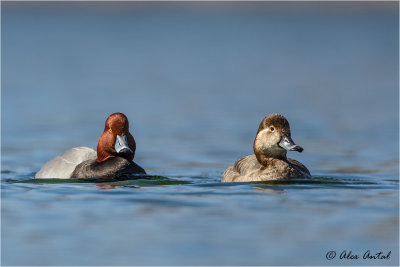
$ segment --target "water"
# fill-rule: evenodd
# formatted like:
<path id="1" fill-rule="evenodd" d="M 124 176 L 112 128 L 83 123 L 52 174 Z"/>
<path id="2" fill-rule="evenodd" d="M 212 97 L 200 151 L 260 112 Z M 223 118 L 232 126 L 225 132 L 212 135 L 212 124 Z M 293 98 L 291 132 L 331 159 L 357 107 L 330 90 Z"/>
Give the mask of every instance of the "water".
<path id="1" fill-rule="evenodd" d="M 1 265 L 350 265 L 398 265 L 399 154 L 398 135 L 398 3 L 235 3 L 2 3 L 2 188 Z M 71 147 L 84 145 L 95 147 L 108 115 L 119 110 L 128 116 L 137 145 L 135 160 L 151 174 L 169 178 L 100 183 L 32 181 L 34 174 L 47 161 Z M 283 113 L 290 121 L 293 140 L 305 148 L 305 152 L 288 154 L 305 164 L 315 177 L 313 181 L 298 180 L 288 183 L 220 183 L 222 172 L 237 159 L 252 152 L 252 145 L 260 120 L 269 113 Z M 361 257 L 366 251 L 391 253 L 388 260 L 365 260 Z M 339 259 L 343 250 L 360 255 L 360 259 Z M 328 251 L 336 251 L 336 259 L 326 260 Z"/>

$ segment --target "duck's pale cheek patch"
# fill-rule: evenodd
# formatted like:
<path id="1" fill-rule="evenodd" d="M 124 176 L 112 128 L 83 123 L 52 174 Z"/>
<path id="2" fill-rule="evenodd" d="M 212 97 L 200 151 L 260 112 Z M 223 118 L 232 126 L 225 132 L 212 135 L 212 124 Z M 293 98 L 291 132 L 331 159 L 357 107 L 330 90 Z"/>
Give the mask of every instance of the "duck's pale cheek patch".
<path id="1" fill-rule="evenodd" d="M 268 133 L 268 129 L 264 129 L 257 134 L 255 144 L 255 148 L 259 150 L 260 151 L 262 151 L 266 149 L 271 146 L 269 138 L 267 135 Z"/>
<path id="2" fill-rule="evenodd" d="M 274 131 L 275 132 L 271 132 L 269 128 L 266 128 L 258 133 L 256 137 L 257 143 L 259 148 L 268 148 L 273 146 L 279 142 L 280 141 L 280 137 L 278 133 Z"/>

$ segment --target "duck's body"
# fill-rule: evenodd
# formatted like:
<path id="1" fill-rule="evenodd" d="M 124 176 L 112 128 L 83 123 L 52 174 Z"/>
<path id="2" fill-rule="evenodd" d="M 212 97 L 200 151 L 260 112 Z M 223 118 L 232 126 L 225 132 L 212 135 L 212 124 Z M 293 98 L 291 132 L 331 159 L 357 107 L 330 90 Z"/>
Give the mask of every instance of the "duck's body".
<path id="1" fill-rule="evenodd" d="M 61 155 L 49 161 L 36 173 L 35 178 L 47 179 L 50 178 L 59 178 L 63 179 L 74 178 L 116 178 L 123 175 L 136 174 L 144 174 L 147 172 L 133 161 L 136 147 L 135 140 L 129 132 L 129 127 L 128 120 L 124 114 L 120 113 L 114 113 L 109 116 L 106 121 L 106 125 L 103 133 L 99 139 L 97 150 L 86 147 L 78 147 L 67 150 Z"/>
<path id="2" fill-rule="evenodd" d="M 227 168 L 223 175 L 222 182 L 238 182 L 257 181 L 280 180 L 284 180 L 290 178 L 311 178 L 310 172 L 308 170 L 304 165 L 297 161 L 292 159 L 283 160 L 277 159 L 272 159 L 267 166 L 264 166 L 259 163 L 255 155 L 253 154 L 244 157 L 236 161 L 234 165 Z"/>
<path id="3" fill-rule="evenodd" d="M 283 180 L 293 178 L 311 178 L 310 172 L 304 165 L 297 161 L 286 157 L 286 151 L 295 151 L 302 152 L 303 148 L 295 144 L 291 138 L 290 127 L 285 117 L 278 114 L 274 114 L 264 118 L 260 125 L 255 139 L 253 148 L 255 154 L 246 156 L 236 161 L 234 165 L 227 168 L 222 177 L 222 182 L 239 182 L 258 181 Z"/>

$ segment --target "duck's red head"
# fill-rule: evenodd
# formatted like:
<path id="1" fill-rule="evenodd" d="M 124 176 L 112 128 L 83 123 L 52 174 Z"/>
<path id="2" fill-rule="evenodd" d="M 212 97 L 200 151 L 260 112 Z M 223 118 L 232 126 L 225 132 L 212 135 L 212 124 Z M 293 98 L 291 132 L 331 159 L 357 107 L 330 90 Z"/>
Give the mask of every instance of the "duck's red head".
<path id="1" fill-rule="evenodd" d="M 105 123 L 105 127 L 104 131 L 100 137 L 98 142 L 97 149 L 97 161 L 102 162 L 109 158 L 118 156 L 123 157 L 130 161 L 132 161 L 134 157 L 136 148 L 136 144 L 134 139 L 129 130 L 129 125 L 128 118 L 122 113 L 112 113 L 107 119 Z"/>

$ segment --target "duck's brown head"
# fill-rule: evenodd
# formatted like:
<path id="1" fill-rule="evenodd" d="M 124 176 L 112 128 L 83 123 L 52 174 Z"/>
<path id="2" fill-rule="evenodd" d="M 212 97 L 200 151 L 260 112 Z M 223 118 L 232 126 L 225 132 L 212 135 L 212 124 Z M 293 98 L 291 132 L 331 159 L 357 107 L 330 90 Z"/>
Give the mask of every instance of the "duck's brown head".
<path id="1" fill-rule="evenodd" d="M 102 162 L 109 158 L 118 156 L 125 158 L 130 161 L 132 161 L 134 157 L 136 148 L 136 144 L 134 139 L 129 130 L 129 123 L 127 117 L 122 113 L 112 113 L 107 119 L 105 123 L 105 127 L 104 131 L 100 137 L 98 142 L 97 149 L 97 161 Z"/>
<path id="2" fill-rule="evenodd" d="M 273 114 L 264 118 L 260 124 L 254 143 L 253 148 L 258 161 L 263 165 L 267 164 L 268 159 L 273 158 L 282 159 L 286 159 L 286 155 L 287 151 L 295 151 L 302 152 L 303 148 L 295 144 L 291 138 L 290 126 L 289 123 L 285 117 L 279 114 Z"/>

